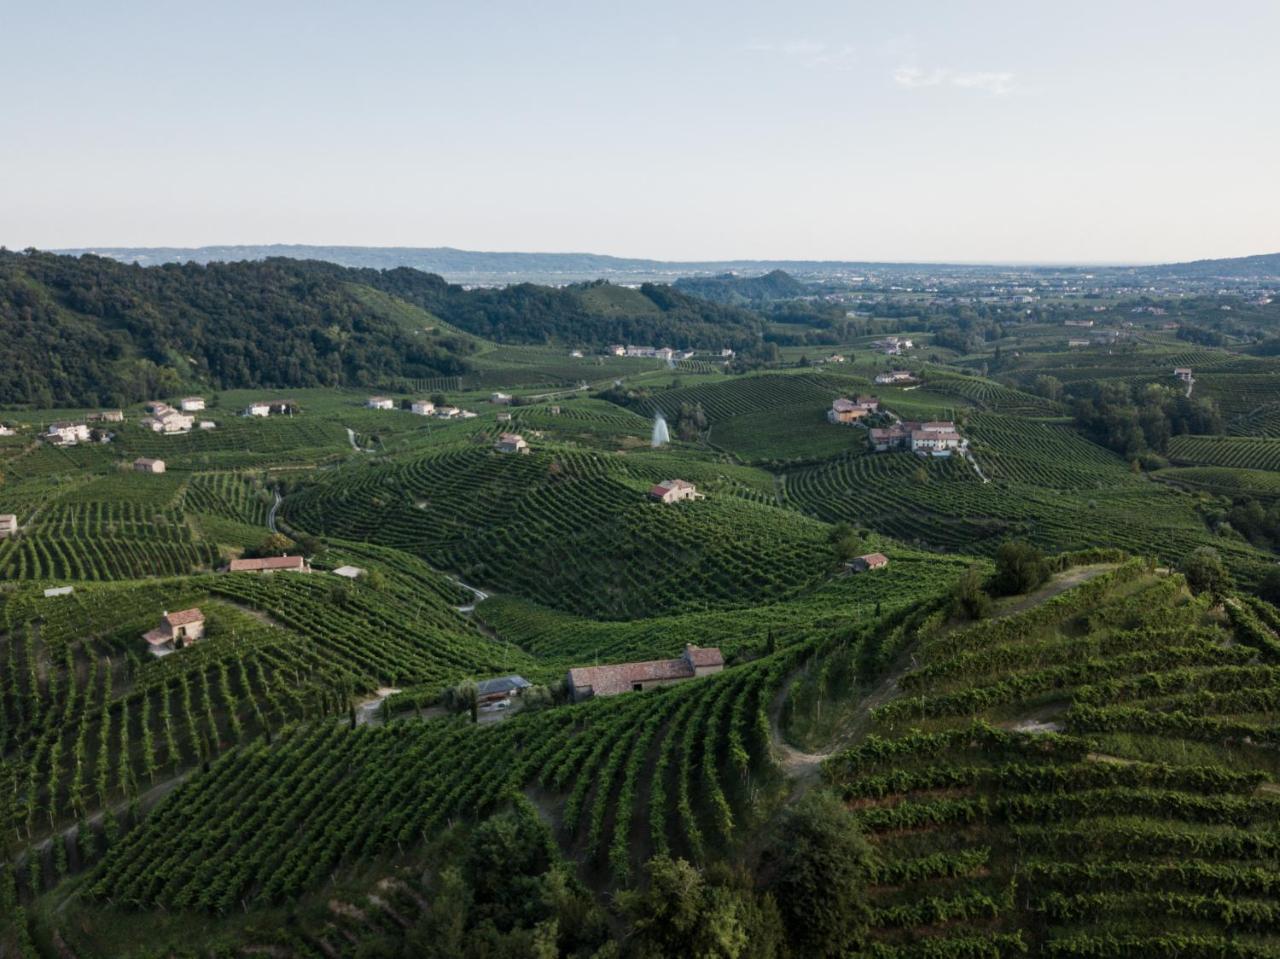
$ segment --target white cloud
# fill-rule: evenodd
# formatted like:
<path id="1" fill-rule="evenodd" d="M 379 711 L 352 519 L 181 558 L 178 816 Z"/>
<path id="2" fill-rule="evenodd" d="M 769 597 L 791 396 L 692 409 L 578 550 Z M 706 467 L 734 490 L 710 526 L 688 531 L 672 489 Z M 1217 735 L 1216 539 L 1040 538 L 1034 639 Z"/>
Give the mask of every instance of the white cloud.
<path id="1" fill-rule="evenodd" d="M 1015 87 L 1015 75 L 1009 72 L 987 71 L 957 72 L 942 68 L 936 68 L 926 71 L 914 66 L 899 66 L 893 73 L 893 82 L 906 89 L 915 89 L 945 85 L 965 89 L 976 90 L 999 96 L 1012 92 Z"/>

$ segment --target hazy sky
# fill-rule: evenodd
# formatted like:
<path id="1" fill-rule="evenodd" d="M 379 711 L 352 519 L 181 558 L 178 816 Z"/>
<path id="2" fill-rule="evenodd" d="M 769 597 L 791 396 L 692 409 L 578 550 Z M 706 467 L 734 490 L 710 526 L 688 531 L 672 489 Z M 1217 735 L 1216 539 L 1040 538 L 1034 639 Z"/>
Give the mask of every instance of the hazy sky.
<path id="1" fill-rule="evenodd" d="M 1276 0 L 1119 0 L 983 2 L 886 0 L 507 2 L 221 0 L 217 3 L 0 0 L 0 242 L 12 248 L 289 242 L 597 252 L 666 258 L 811 258 L 982 261 L 1156 261 L 1280 251 L 1280 2 Z"/>

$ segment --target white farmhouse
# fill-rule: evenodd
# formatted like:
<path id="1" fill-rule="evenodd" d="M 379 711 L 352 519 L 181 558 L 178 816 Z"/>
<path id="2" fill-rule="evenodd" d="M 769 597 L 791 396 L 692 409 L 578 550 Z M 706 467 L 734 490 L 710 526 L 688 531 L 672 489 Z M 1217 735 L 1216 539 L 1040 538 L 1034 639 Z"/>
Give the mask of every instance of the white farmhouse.
<path id="1" fill-rule="evenodd" d="M 64 445 L 74 445 L 80 442 L 87 442 L 90 438 L 90 431 L 87 424 L 64 421 L 58 421 L 50 424 L 46 436 L 53 443 Z"/>

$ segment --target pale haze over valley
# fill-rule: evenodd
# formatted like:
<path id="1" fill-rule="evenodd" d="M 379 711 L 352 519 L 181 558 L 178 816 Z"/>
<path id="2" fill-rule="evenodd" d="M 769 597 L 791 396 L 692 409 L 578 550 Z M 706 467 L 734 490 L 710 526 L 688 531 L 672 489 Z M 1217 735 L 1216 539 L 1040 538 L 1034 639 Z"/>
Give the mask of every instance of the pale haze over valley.
<path id="1" fill-rule="evenodd" d="M 1166 262 L 1280 250 L 1280 192 L 1276 188 L 1279 6 L 1264 0 L 1070 5 L 828 2 L 679 4 L 661 1 L 639 5 L 472 3 L 230 3 L 211 8 L 156 3 L 7 5 L 2 18 L 7 50 L 0 67 L 0 242 L 12 249 L 289 243 L 584 252 L 678 260 L 751 258 L 958 262 Z"/>

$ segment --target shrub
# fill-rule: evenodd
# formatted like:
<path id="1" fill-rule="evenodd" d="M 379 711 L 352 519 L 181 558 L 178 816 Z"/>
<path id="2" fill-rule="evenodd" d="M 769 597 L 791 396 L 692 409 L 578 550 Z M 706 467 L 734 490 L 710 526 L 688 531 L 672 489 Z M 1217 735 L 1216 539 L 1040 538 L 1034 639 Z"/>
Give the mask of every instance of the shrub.
<path id="1" fill-rule="evenodd" d="M 998 548 L 996 558 L 996 570 L 993 580 L 993 587 L 1000 595 L 1013 595 L 1029 592 L 1048 580 L 1051 570 L 1050 564 L 1041 550 L 1024 541 L 1008 541 Z"/>
<path id="2" fill-rule="evenodd" d="M 1229 585 L 1229 575 L 1217 550 L 1211 547 L 1201 547 L 1186 556 L 1178 567 L 1194 594 L 1208 592 L 1214 596 L 1220 596 Z"/>
<path id="3" fill-rule="evenodd" d="M 795 955 L 819 957 L 845 955 L 864 935 L 871 911 L 863 890 L 874 869 L 874 854 L 853 817 L 832 793 L 813 791 L 783 815 L 773 844 L 765 853 L 763 866 L 786 928 L 788 941 Z"/>
<path id="4" fill-rule="evenodd" d="M 951 592 L 952 615 L 973 620 L 985 619 L 991 612 L 991 600 L 985 589 L 982 575 L 978 567 L 970 567 L 957 581 Z"/>

